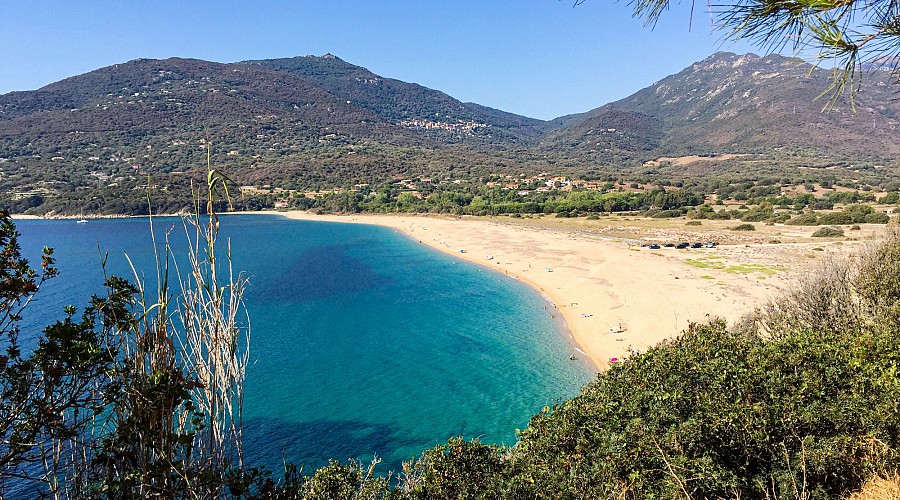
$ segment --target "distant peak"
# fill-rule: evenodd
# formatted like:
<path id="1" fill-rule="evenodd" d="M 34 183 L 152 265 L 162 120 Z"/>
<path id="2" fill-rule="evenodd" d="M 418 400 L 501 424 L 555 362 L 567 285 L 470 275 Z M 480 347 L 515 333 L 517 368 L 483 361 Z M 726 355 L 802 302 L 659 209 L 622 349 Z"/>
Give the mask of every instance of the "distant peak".
<path id="1" fill-rule="evenodd" d="M 723 68 L 736 68 L 760 61 L 761 57 L 753 53 L 741 54 L 737 54 L 730 52 L 719 51 L 698 62 L 691 66 L 695 70 L 703 69 L 707 70 Z"/>
<path id="2" fill-rule="evenodd" d="M 752 53 L 748 53 L 739 57 L 732 63 L 732 67 L 736 68 L 741 66 L 760 61 L 761 58 L 757 55 Z"/>
<path id="3" fill-rule="evenodd" d="M 333 54 L 329 53 L 326 53 L 320 58 L 325 59 L 338 59 Z"/>

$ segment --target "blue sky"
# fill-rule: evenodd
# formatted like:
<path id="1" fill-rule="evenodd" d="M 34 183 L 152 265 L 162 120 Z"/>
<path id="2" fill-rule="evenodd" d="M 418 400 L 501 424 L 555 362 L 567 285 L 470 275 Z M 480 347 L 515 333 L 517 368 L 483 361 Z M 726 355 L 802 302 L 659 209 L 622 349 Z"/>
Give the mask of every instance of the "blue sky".
<path id="1" fill-rule="evenodd" d="M 223 62 L 331 53 L 385 77 L 416 83 L 445 92 L 458 99 L 542 119 L 585 111 L 628 95 L 721 49 L 744 53 L 753 49 L 745 44 L 722 44 L 721 33 L 712 32 L 705 4 L 698 4 L 691 24 L 689 1 L 672 9 L 652 31 L 632 17 L 626 1 L 592 0 L 573 8 L 573 0 L 409 0 L 257 1 L 203 0 L 168 2 L 1 0 L 0 5 L 0 93 L 35 89 L 54 81 L 136 58 L 188 57 Z"/>

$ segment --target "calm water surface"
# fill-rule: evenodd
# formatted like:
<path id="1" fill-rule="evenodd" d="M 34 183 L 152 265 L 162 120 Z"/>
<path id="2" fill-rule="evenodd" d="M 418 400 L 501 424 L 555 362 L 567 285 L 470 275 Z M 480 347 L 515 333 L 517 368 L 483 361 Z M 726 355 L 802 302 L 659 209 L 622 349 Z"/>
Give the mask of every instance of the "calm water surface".
<path id="1" fill-rule="evenodd" d="M 277 468 L 284 458 L 316 468 L 334 459 L 381 457 L 383 471 L 399 469 L 401 462 L 416 456 L 424 449 L 458 435 L 493 443 L 514 444 L 516 429 L 526 427 L 529 417 L 544 406 L 575 395 L 591 374 L 585 366 L 567 359 L 574 351 L 565 339 L 564 326 L 548 316 L 545 299 L 523 284 L 498 273 L 430 249 L 393 230 L 381 227 L 291 220 L 272 215 L 222 216 L 223 237 L 231 239 L 235 267 L 248 273 L 251 281 L 246 300 L 252 323 L 251 364 L 248 369 L 245 402 L 245 445 L 249 462 Z M 113 219 L 88 222 L 26 220 L 16 221 L 26 255 L 37 263 L 41 246 L 54 246 L 61 276 L 47 284 L 27 314 L 22 328 L 25 336 L 62 317 L 63 304 L 85 305 L 91 294 L 101 292 L 100 252 L 108 252 L 108 267 L 113 273 L 131 277 L 125 251 L 151 284 L 156 282 L 148 219 Z M 170 228 L 175 249 L 184 250 L 184 230 L 179 218 L 158 218 L 154 223 L 158 234 Z"/>

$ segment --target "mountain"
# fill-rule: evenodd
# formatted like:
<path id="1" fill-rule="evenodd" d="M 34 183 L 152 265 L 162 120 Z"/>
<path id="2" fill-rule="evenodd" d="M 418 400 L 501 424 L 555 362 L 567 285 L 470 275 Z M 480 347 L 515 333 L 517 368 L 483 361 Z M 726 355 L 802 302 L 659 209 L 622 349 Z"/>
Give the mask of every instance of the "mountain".
<path id="1" fill-rule="evenodd" d="M 558 118 L 553 122 L 558 128 L 543 140 L 545 147 L 558 147 L 561 143 L 582 151 L 603 149 L 640 155 L 644 157 L 734 153 L 779 153 L 857 159 L 895 159 L 900 157 L 900 103 L 896 98 L 896 86 L 891 85 L 891 72 L 879 71 L 862 74 L 860 90 L 852 105 L 846 95 L 826 110 L 829 95 L 822 95 L 832 84 L 832 73 L 797 59 L 774 55 L 763 57 L 750 54 L 717 53 L 630 96 L 585 113 Z"/>
<path id="2" fill-rule="evenodd" d="M 348 143 L 366 140 L 401 146 L 429 144 L 427 140 L 401 127 L 387 122 L 365 109 L 351 104 L 310 83 L 286 73 L 187 59 L 148 60 L 144 59 L 104 68 L 55 83 L 32 92 L 16 92 L 0 96 L 0 146 L 6 158 L 79 170 L 108 169 L 115 163 L 154 165 L 154 172 L 171 172 L 204 165 L 205 154 L 200 146 L 208 139 L 214 140 L 219 151 L 233 152 L 229 163 L 241 166 L 283 158 L 297 152 L 321 149 L 323 144 Z"/>
<path id="3" fill-rule="evenodd" d="M 333 185 L 335 179 L 358 182 L 424 173 L 422 164 L 463 163 L 484 153 L 472 149 L 520 148 L 535 142 L 545 128 L 545 122 L 455 100 L 440 91 L 381 77 L 331 55 L 227 64 L 190 59 L 135 60 L 72 77 L 33 91 L 0 95 L 0 161 L 15 161 L 35 175 L 29 182 L 72 183 L 94 171 L 103 178 L 129 174 L 131 169 L 159 174 L 192 170 L 205 165 L 203 145 L 209 139 L 215 144 L 213 161 L 230 169 L 240 181 L 252 184 L 278 182 L 304 188 Z"/>
<path id="4" fill-rule="evenodd" d="M 272 70 L 298 76 L 341 98 L 366 109 L 388 122 L 400 125 L 446 142 L 477 142 L 498 144 L 509 143 L 530 143 L 548 130 L 546 122 L 513 114 L 471 103 L 463 103 L 441 92 L 415 84 L 379 76 L 364 68 L 348 63 L 333 55 L 327 54 L 320 57 L 313 56 L 242 62 L 239 66 Z"/>
<path id="5" fill-rule="evenodd" d="M 853 112 L 845 99 L 823 112 L 826 101 L 816 97 L 831 84 L 831 73 L 792 58 L 717 53 L 628 97 L 584 113 L 542 121 L 455 99 L 443 92 L 381 76 L 330 54 L 225 64 L 191 59 L 135 60 L 68 78 L 37 90 L 0 95 L 0 206 L 74 212 L 134 213 L 146 209 L 145 192 L 149 181 L 155 200 L 179 199 L 160 208 L 171 211 L 189 204 L 190 182 L 203 180 L 209 143 L 210 160 L 240 184 L 259 187 L 264 194 L 279 188 L 310 192 L 363 185 L 385 186 L 403 179 L 430 178 L 447 182 L 497 180 L 506 175 L 548 172 L 591 179 L 676 178 L 713 174 L 766 175 L 792 168 L 894 162 L 900 158 L 900 141 L 896 141 L 900 108 L 888 71 L 865 72 Z M 681 168 L 682 162 L 648 161 L 688 155 L 703 155 L 702 167 Z"/>
<path id="6" fill-rule="evenodd" d="M 119 196 L 130 196 L 151 178 L 164 190 L 189 192 L 185 185 L 190 178 L 200 179 L 207 162 L 206 143 L 213 143 L 211 160 L 241 183 L 310 190 L 414 176 L 435 175 L 455 166 L 466 165 L 458 172 L 468 176 L 514 162 L 493 156 L 492 151 L 535 141 L 541 121 L 457 101 L 444 94 L 420 86 L 383 78 L 331 56 L 226 64 L 191 59 L 133 60 L 55 82 L 38 90 L 0 95 L 0 192 L 12 197 L 85 196 L 77 190 L 115 191 L 102 205 Z"/>

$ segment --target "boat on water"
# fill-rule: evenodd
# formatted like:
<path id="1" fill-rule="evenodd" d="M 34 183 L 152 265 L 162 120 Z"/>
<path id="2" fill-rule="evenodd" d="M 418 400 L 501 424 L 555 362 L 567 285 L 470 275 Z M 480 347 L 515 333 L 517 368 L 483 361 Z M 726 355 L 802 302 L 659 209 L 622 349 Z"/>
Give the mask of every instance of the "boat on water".
<path id="1" fill-rule="evenodd" d="M 81 218 L 82 219 L 78 219 L 76 222 L 80 224 L 81 223 L 85 223 L 90 222 L 86 219 Z"/>

